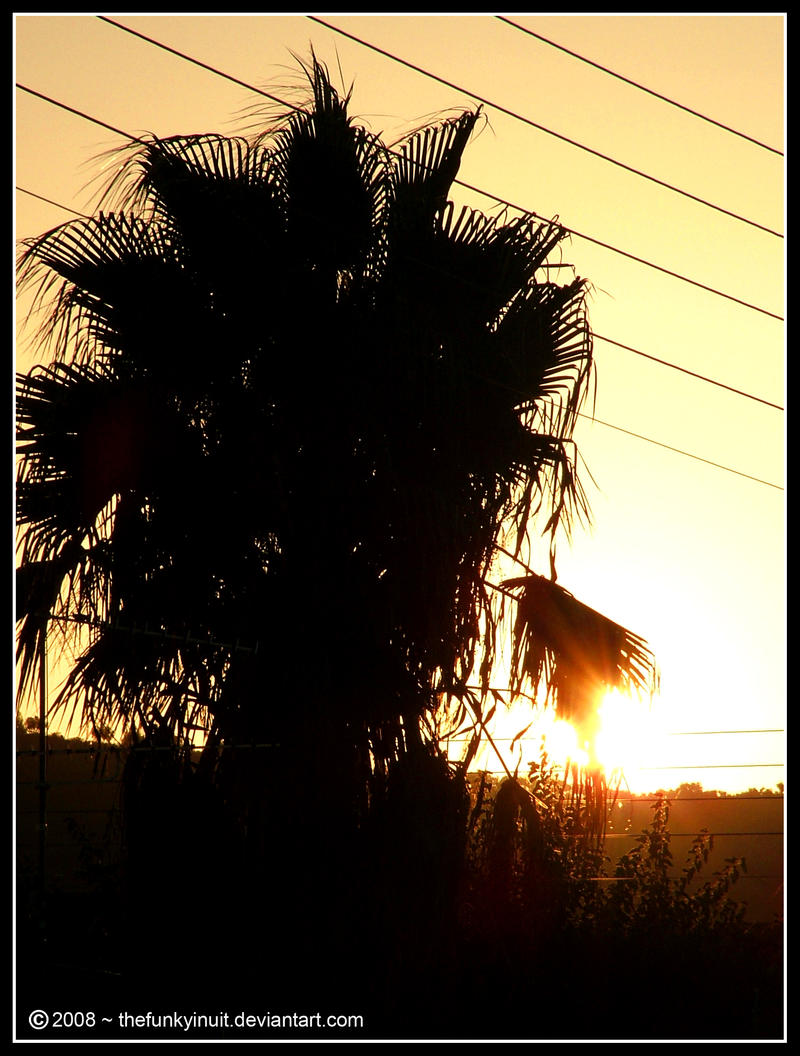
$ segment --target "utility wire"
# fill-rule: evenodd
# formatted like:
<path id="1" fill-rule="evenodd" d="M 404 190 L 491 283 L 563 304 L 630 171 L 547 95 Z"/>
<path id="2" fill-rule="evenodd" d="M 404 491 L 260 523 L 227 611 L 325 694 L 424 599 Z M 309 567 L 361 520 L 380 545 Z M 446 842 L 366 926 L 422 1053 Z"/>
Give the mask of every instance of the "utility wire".
<path id="1" fill-rule="evenodd" d="M 117 127 L 84 112 L 65 103 L 20 83 L 16 82 L 15 87 L 29 94 L 108 130 L 124 139 L 134 141 L 146 146 L 148 142 L 138 137 L 133 136 Z"/>
<path id="2" fill-rule="evenodd" d="M 92 219 L 89 215 L 71 208 L 49 198 L 31 191 L 16 184 L 15 190 L 44 202 L 62 210 L 69 212 L 78 217 L 85 219 Z"/>
<path id="3" fill-rule="evenodd" d="M 348 39 L 443 85 L 463 93 L 473 99 L 500 112 L 613 165 L 700 204 L 769 234 L 782 239 L 783 235 L 777 231 L 680 188 L 538 123 L 529 118 L 501 105 L 373 44 L 332 24 L 317 16 L 307 15 L 308 19 Z"/>
<path id="4" fill-rule="evenodd" d="M 664 443 L 604 421 L 593 416 L 578 412 L 578 416 L 594 423 L 617 431 L 690 458 L 713 467 L 742 477 L 783 492 L 785 487 L 763 479 L 701 457 L 676 447 Z"/>
<path id="5" fill-rule="evenodd" d="M 565 232 L 592 244 L 659 272 L 684 282 L 781 322 L 785 321 L 783 316 L 682 274 L 596 238 L 559 223 L 558 226 Z M 526 210 L 521 206 L 512 203 L 480 188 L 457 179 L 454 183 L 490 199 L 498 204 L 506 206 L 525 214 Z M 546 219 L 529 210 L 529 215 L 541 220 Z"/>
<path id="6" fill-rule="evenodd" d="M 639 356 L 683 373 L 694 378 L 781 411 L 784 411 L 784 407 L 753 394 L 692 371 L 671 362 L 659 358 L 628 345 L 597 333 L 593 333 L 593 338 L 631 352 Z"/>
<path id="7" fill-rule="evenodd" d="M 685 456 L 697 461 L 734 474 L 780 491 L 784 490 L 783 486 L 773 483 L 738 470 L 709 460 L 682 449 L 664 443 L 604 421 L 593 415 L 589 415 L 576 411 L 577 417 L 583 418 L 596 424 L 610 428 L 636 438 Z M 526 393 L 508 386 L 502 386 L 512 392 L 516 392 L 521 396 L 526 397 Z M 492 379 L 485 379 L 492 383 Z"/>
<path id="8" fill-rule="evenodd" d="M 770 152 L 784 158 L 784 152 L 738 130 L 653 90 L 640 83 L 594 61 L 502 15 L 494 15 L 497 20 L 601 71 L 660 100 L 688 113 Z"/>
<path id="9" fill-rule="evenodd" d="M 559 224 L 560 230 L 650 268 L 780 321 L 784 321 L 782 316 L 669 269 L 572 228 Z M 281 99 L 255 86 L 242 81 L 222 71 L 105 16 L 96 16 L 109 24 L 219 76 L 272 100 L 291 110 L 300 111 L 301 107 Z M 551 221 L 534 212 L 457 178 L 454 184 L 485 197 L 498 204 L 545 222 Z M 387 153 L 400 157 L 400 153 L 387 149 Z M 54 100 L 47 100 L 57 105 L 62 105 Z"/>

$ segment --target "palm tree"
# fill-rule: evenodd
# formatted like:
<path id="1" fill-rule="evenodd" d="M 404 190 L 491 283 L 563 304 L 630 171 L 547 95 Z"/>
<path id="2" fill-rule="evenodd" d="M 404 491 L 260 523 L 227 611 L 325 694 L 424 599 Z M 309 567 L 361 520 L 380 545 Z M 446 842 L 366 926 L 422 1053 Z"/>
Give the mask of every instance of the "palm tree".
<path id="1" fill-rule="evenodd" d="M 385 792 L 387 767 L 421 748 L 423 723 L 445 694 L 463 701 L 475 667 L 486 685 L 492 665 L 498 606 L 487 580 L 498 542 L 511 532 L 518 553 L 538 509 L 546 509 L 548 533 L 588 512 L 572 459 L 571 434 L 593 366 L 583 280 L 551 282 L 546 259 L 565 237 L 562 228 L 527 215 L 502 222 L 447 199 L 479 112 L 469 111 L 420 129 L 392 149 L 352 120 L 324 67 L 314 57 L 307 69 L 312 99 L 254 140 L 211 134 L 135 140 L 120 153 L 115 177 L 98 216 L 68 222 L 23 245 L 20 279 L 53 301 L 42 336 L 52 360 L 19 377 L 17 402 L 21 458 L 17 497 L 21 549 L 17 588 L 22 692 L 35 684 L 39 652 L 53 622 L 81 621 L 90 633 L 55 705 L 76 708 L 90 727 L 111 725 L 186 746 L 198 726 L 206 732 L 206 757 L 218 760 L 235 743 L 281 744 L 279 754 L 239 753 L 231 781 L 253 781 L 292 802 L 295 819 L 319 809 L 316 779 L 325 774 L 325 797 L 358 825 Z M 249 795 L 247 824 L 253 833 L 265 822 Z"/>

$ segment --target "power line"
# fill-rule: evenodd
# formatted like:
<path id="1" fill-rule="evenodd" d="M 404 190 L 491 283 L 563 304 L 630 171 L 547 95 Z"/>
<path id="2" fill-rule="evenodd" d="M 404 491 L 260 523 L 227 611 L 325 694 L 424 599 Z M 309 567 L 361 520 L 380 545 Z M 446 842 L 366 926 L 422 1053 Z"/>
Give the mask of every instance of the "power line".
<path id="1" fill-rule="evenodd" d="M 240 79 L 183 52 L 114 20 L 106 16 L 98 15 L 98 19 L 160 48 L 180 58 L 221 77 L 239 86 L 257 93 L 284 107 L 299 111 L 301 108 L 284 100 L 277 96 Z"/>
<path id="2" fill-rule="evenodd" d="M 18 185 L 15 185 L 15 190 L 44 202 L 62 210 L 69 212 L 78 217 L 85 219 L 92 219 L 88 214 L 78 211 L 42 195 L 31 191 Z"/>
<path id="3" fill-rule="evenodd" d="M 784 411 L 784 407 L 743 390 L 734 387 L 687 369 L 676 364 L 659 358 L 611 338 L 606 337 L 600 334 L 592 333 L 594 338 L 628 351 L 659 364 L 683 373 L 694 378 L 781 411 Z"/>
<path id="4" fill-rule="evenodd" d="M 724 465 L 696 455 L 683 449 L 675 447 L 627 429 L 612 424 L 598 418 L 594 415 L 590 415 L 580 412 L 576 412 L 577 416 L 592 422 L 615 430 L 636 438 L 685 456 L 718 469 L 729 472 L 780 491 L 785 490 L 782 486 L 765 480 Z M 503 384 L 502 387 L 523 397 L 527 397 L 527 393 Z M 502 384 L 490 379 L 485 379 L 491 384 Z"/>
<path id="5" fill-rule="evenodd" d="M 707 122 L 717 127 L 781 157 L 784 157 L 784 152 L 765 143 L 743 132 L 725 124 L 699 111 L 693 109 L 638 82 L 623 75 L 557 43 L 542 35 L 501 15 L 494 15 L 495 18 L 511 27 L 555 48 L 611 76 L 656 98 Z"/>
<path id="6" fill-rule="evenodd" d="M 783 316 L 694 279 L 622 249 L 572 228 L 559 224 L 562 230 L 583 240 L 666 275 L 750 309 L 778 321 L 784 322 Z M 489 198 L 499 204 L 508 206 L 524 214 L 526 210 L 522 207 L 456 178 L 453 183 Z M 545 219 L 531 211 L 530 215 L 540 219 Z"/>
<path id="7" fill-rule="evenodd" d="M 16 82 L 15 87 L 29 94 L 108 130 L 124 139 L 132 140 L 146 146 L 148 142 L 138 137 L 133 136 L 117 127 L 47 95 L 20 83 Z"/>
<path id="8" fill-rule="evenodd" d="M 684 450 L 653 439 L 640 434 L 609 423 L 595 417 L 578 412 L 578 416 L 603 426 L 610 428 L 641 440 L 685 456 L 718 469 L 734 474 L 780 491 L 784 491 L 783 486 L 768 481 L 693 454 Z"/>
<path id="9" fill-rule="evenodd" d="M 783 235 L 777 231 L 680 188 L 540 124 L 525 116 L 459 85 L 331 24 L 318 16 L 307 15 L 308 19 L 348 39 L 443 85 L 465 94 L 477 101 L 596 157 L 655 184 L 732 218 L 781 239 Z"/>
<path id="10" fill-rule="evenodd" d="M 559 224 L 561 230 L 576 237 L 647 267 L 775 319 L 783 322 L 782 316 L 660 265 L 569 227 Z M 300 112 L 302 108 L 194 58 L 155 39 L 130 28 L 105 16 L 96 16 L 110 25 L 124 31 L 221 77 L 277 102 L 286 108 Z M 546 222 L 550 221 L 531 210 L 457 178 L 452 183 L 489 199 L 497 204 Z M 387 148 L 387 153 L 400 157 L 397 152 Z M 48 100 L 58 105 L 54 100 Z"/>

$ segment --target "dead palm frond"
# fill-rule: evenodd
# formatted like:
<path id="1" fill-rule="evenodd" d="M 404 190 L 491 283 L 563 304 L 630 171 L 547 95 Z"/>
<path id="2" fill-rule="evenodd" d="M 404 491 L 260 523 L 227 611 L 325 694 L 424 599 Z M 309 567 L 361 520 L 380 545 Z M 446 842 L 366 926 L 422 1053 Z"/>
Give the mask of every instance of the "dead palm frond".
<path id="1" fill-rule="evenodd" d="M 608 689 L 627 691 L 652 690 L 656 676 L 654 657 L 644 639 L 585 605 L 557 583 L 535 574 L 508 580 L 502 585 L 517 596 L 517 612 L 514 628 L 511 664 L 513 685 L 518 692 L 527 679 L 535 693 L 541 682 L 545 683 L 547 696 L 562 717 L 580 727 L 588 727 L 594 719 L 600 693 Z"/>

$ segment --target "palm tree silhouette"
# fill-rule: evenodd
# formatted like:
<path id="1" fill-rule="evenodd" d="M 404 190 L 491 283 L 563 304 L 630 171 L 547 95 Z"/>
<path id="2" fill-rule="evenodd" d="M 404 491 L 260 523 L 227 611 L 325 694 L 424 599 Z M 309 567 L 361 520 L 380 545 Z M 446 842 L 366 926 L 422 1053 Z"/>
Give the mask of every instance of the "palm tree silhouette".
<path id="1" fill-rule="evenodd" d="M 248 787 L 245 829 L 261 832 L 277 798 L 296 821 L 325 811 L 359 823 L 387 795 L 387 771 L 422 745 L 421 723 L 445 693 L 460 699 L 475 668 L 485 683 L 493 663 L 497 600 L 487 583 L 499 540 L 520 547 L 536 510 L 547 510 L 547 532 L 589 512 L 575 472 L 570 436 L 590 379 L 592 358 L 583 279 L 556 284 L 543 269 L 564 231 L 527 215 L 502 222 L 447 199 L 479 112 L 468 111 L 420 129 L 392 149 L 353 121 L 322 64 L 313 58 L 307 68 L 312 100 L 254 140 L 212 134 L 139 139 L 120 152 L 106 212 L 64 224 L 24 244 L 20 279 L 53 300 L 42 335 L 52 361 L 18 378 L 20 564 L 17 587 L 22 692 L 36 683 L 39 649 L 53 618 L 86 620 L 91 632 L 59 695 L 57 707 L 77 707 L 88 724 L 122 727 L 187 746 L 197 726 L 207 733 L 206 750 L 232 787 Z M 542 675 L 533 645 L 561 659 L 560 673 L 579 662 L 548 634 L 548 611 L 570 605 L 564 592 L 537 590 L 532 577 L 511 587 L 524 593 L 528 647 L 517 649 L 518 677 Z M 623 634 L 611 664 L 637 680 L 649 655 Z M 584 634 L 579 657 L 607 649 L 610 638 Z M 280 744 L 272 755 L 227 752 L 226 745 Z"/>

